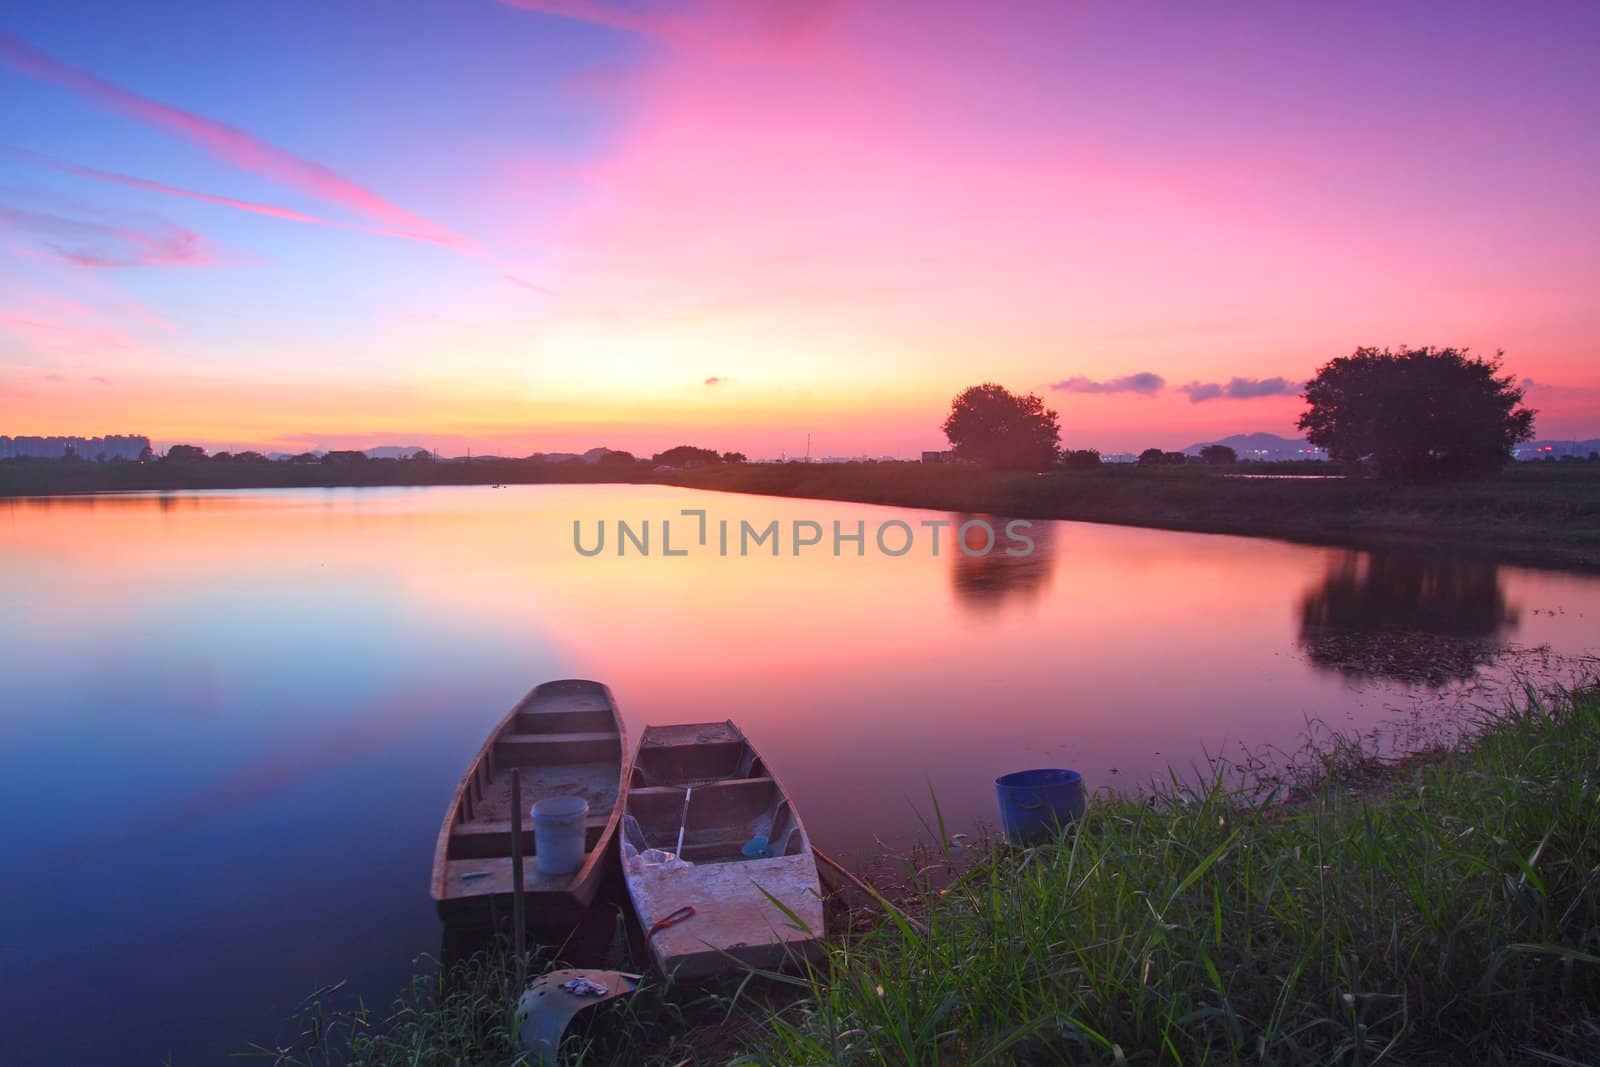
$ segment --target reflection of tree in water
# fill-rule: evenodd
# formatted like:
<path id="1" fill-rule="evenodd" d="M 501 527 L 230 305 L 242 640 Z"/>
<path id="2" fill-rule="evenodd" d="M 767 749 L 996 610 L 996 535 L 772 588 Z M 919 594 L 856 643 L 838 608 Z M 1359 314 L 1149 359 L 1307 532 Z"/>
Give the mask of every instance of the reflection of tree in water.
<path id="1" fill-rule="evenodd" d="M 1033 550 L 1025 555 L 1009 555 L 1007 549 L 1021 550 L 1025 544 L 1006 535 L 1006 518 L 961 514 L 952 516 L 951 532 L 958 532 L 964 523 L 976 519 L 986 521 L 995 531 L 995 543 L 986 555 L 970 555 L 957 543 L 941 543 L 941 551 L 950 551 L 952 560 L 952 581 L 959 603 L 972 610 L 994 611 L 1013 596 L 1033 600 L 1048 588 L 1054 565 L 1055 522 L 1034 521 L 1017 532 L 1033 540 Z M 981 552 L 987 540 L 986 532 L 979 525 L 967 530 L 965 541 L 969 552 Z"/>
<path id="2" fill-rule="evenodd" d="M 1471 678 L 1479 668 L 1493 661 L 1503 648 L 1503 636 L 1516 623 L 1518 612 L 1507 604 L 1495 563 L 1432 559 L 1404 553 L 1349 553 L 1334 561 L 1321 584 L 1308 592 L 1301 604 L 1301 643 L 1315 665 L 1353 677 L 1394 679 L 1437 687 Z"/>

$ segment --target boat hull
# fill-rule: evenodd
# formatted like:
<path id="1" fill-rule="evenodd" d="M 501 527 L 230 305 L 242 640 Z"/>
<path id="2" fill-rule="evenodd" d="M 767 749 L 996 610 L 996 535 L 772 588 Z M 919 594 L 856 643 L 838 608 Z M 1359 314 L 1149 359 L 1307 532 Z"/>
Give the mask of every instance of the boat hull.
<path id="1" fill-rule="evenodd" d="M 797 963 L 817 953 L 824 933 L 822 894 L 814 855 L 798 814 L 778 779 L 732 722 L 646 728 L 635 760 L 620 838 L 625 883 L 648 942 L 653 962 L 662 972 L 680 978 L 699 978 L 749 967 L 775 969 Z M 660 853 L 676 856 L 662 863 Z"/>
<path id="2" fill-rule="evenodd" d="M 510 821 L 510 784 L 513 769 L 521 776 L 524 896 L 529 926 L 568 926 L 580 920 L 599 888 L 626 797 L 629 765 L 624 724 L 609 689 L 599 682 L 573 679 L 546 683 L 531 691 L 497 726 L 457 786 L 436 844 L 431 890 L 441 919 L 452 925 L 495 925 L 511 915 L 513 878 Z M 532 822 L 526 813 L 537 800 L 560 795 L 580 795 L 589 803 L 583 864 L 569 875 L 540 874 Z"/>

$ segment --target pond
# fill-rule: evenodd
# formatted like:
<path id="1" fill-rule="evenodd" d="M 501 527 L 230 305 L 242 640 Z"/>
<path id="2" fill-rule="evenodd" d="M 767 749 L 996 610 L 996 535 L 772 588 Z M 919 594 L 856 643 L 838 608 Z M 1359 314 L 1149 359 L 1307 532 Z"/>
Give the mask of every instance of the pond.
<path id="1" fill-rule="evenodd" d="M 1037 522 L 1014 531 L 994 520 L 995 546 L 972 517 L 828 502 L 610 485 L 317 490 L 84 497 L 0 502 L 0 808 L 5 814 L 3 1058 L 8 1062 L 209 1063 L 275 1034 L 303 996 L 332 981 L 381 1005 L 405 982 L 411 958 L 440 944 L 427 884 L 433 841 L 453 786 L 489 729 L 534 683 L 556 677 L 595 677 L 611 685 L 635 738 L 645 724 L 736 719 L 785 781 L 819 846 L 857 858 L 922 834 L 932 789 L 953 831 L 993 820 L 993 777 L 1031 766 L 1073 766 L 1095 787 L 1137 788 L 1220 755 L 1295 750 L 1313 729 L 1359 731 L 1394 746 L 1451 726 L 1456 697 L 1495 705 L 1523 670 L 1559 675 L 1596 648 L 1600 579 L 1465 560 L 1077 523 Z M 777 537 L 740 548 L 745 528 Z"/>

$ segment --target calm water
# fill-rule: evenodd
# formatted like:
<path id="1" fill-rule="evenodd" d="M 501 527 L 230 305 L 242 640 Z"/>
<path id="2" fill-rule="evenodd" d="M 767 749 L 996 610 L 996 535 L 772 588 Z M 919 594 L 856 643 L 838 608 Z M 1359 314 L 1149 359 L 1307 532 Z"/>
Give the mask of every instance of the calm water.
<path id="1" fill-rule="evenodd" d="M 819 845 L 854 855 L 916 836 L 931 782 L 950 821 L 964 828 L 990 816 L 994 775 L 1034 764 L 1075 766 L 1095 785 L 1134 786 L 1213 753 L 1296 745 L 1313 719 L 1340 729 L 1385 729 L 1467 686 L 1492 699 L 1488 678 L 1550 659 L 1542 652 L 1497 659 L 1505 645 L 1578 657 L 1599 644 L 1600 580 L 1469 563 L 1077 523 L 1036 523 L 1032 556 L 972 559 L 944 544 L 936 558 L 917 524 L 951 515 L 622 485 L 264 492 L 0 502 L 0 806 L 3 822 L 0 1063 L 213 1063 L 252 1040 L 268 1040 L 304 994 L 335 980 L 383 1004 L 404 980 L 411 956 L 439 945 L 426 883 L 433 839 L 452 787 L 489 728 L 535 682 L 559 676 L 593 676 L 611 684 L 631 726 L 735 717 L 784 777 Z M 586 559 L 573 550 L 572 520 L 582 519 L 588 545 L 601 518 L 655 526 L 651 557 L 603 555 Z M 831 542 L 792 557 L 787 533 L 795 519 L 868 525 L 867 556 L 831 556 Z M 783 555 L 717 556 L 717 520 L 782 523 Z M 918 528 L 913 550 L 896 559 L 878 553 L 871 531 L 897 517 Z M 709 548 L 698 548 L 686 506 L 708 510 Z M 663 518 L 690 556 L 660 556 Z"/>

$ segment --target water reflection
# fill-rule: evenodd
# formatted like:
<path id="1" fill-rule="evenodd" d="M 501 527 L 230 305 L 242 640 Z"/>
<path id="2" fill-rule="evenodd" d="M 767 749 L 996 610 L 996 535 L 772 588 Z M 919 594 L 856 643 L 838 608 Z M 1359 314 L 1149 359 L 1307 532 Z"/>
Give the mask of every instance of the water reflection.
<path id="1" fill-rule="evenodd" d="M 960 532 L 969 521 L 983 519 L 995 530 L 996 538 L 991 550 L 984 552 L 988 532 L 974 523 L 962 536 L 966 552 L 958 545 L 951 557 L 951 581 L 959 605 L 971 612 L 991 613 L 998 610 L 1008 601 L 1032 602 L 1049 589 L 1055 566 L 1055 540 L 1059 524 L 1037 521 L 1016 530 L 1018 535 L 1031 539 L 1033 547 L 1026 555 L 1012 555 L 1009 551 L 1022 551 L 1024 543 L 1006 534 L 1008 519 L 966 514 L 953 514 L 951 528 Z"/>
<path id="2" fill-rule="evenodd" d="M 1470 678 L 1504 648 L 1504 636 L 1517 624 L 1519 612 L 1507 602 L 1497 565 L 1489 562 L 1445 559 L 1395 552 L 1346 552 L 1334 560 L 1320 584 L 1305 594 L 1300 606 L 1300 643 L 1316 666 L 1352 677 L 1392 679 L 1436 687 Z"/>
<path id="3" fill-rule="evenodd" d="M 103 1029 L 80 1025 L 86 981 L 117 989 L 101 1013 L 126 1062 L 212 1063 L 276 1031 L 308 991 L 348 978 L 342 994 L 387 1002 L 440 930 L 426 888 L 440 816 L 462 771 L 511 702 L 547 677 L 598 677 L 612 684 L 634 737 L 643 726 L 736 717 L 781 774 L 818 845 L 856 859 L 925 834 L 931 788 L 951 828 L 994 820 L 994 777 L 1029 766 L 1073 766 L 1095 786 L 1134 788 L 1219 752 L 1298 747 L 1308 718 L 1368 730 L 1389 718 L 1400 687 L 1436 660 L 1353 670 L 1351 644 L 1388 645 L 1429 633 L 1482 650 L 1515 624 L 1517 641 L 1569 655 L 1593 648 L 1600 579 L 1345 553 L 1280 542 L 1087 524 L 1033 523 L 1031 555 L 1005 556 L 1004 520 L 995 520 L 998 553 L 968 557 L 951 539 L 967 516 L 824 501 L 703 493 L 658 485 L 209 492 L 0 501 L 0 617 L 0 809 L 20 813 L 3 831 L 8 865 L 0 896 L 29 922 L 6 929 L 1 1020 L 0 1062 L 103 1062 Z M 572 547 L 573 519 L 663 519 L 689 507 L 730 523 L 911 524 L 918 547 L 900 558 L 868 551 L 579 557 Z M 936 557 L 922 523 L 948 522 Z M 617 930 L 615 906 L 596 908 L 601 934 Z M 79 853 L 116 881 L 84 877 Z M 1374 686 L 1344 684 L 1342 670 L 1373 676 Z"/>

